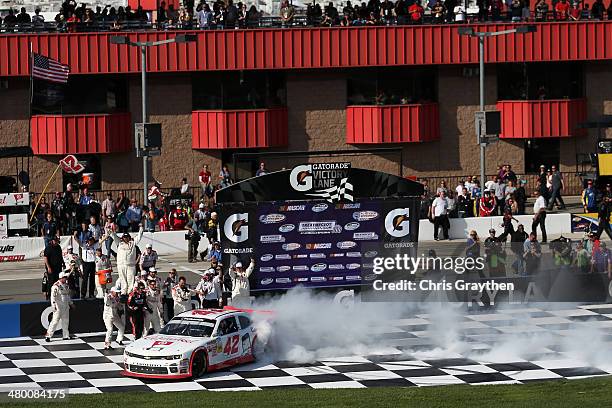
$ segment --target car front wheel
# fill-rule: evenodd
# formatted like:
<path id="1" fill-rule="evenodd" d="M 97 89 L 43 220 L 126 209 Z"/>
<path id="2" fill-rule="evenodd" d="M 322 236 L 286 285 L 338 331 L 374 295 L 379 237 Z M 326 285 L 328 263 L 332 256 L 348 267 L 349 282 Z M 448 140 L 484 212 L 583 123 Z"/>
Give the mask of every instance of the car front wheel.
<path id="1" fill-rule="evenodd" d="M 202 376 L 206 372 L 207 368 L 207 360 L 204 352 L 198 351 L 193 358 L 192 362 L 191 371 L 193 378 L 198 378 Z"/>

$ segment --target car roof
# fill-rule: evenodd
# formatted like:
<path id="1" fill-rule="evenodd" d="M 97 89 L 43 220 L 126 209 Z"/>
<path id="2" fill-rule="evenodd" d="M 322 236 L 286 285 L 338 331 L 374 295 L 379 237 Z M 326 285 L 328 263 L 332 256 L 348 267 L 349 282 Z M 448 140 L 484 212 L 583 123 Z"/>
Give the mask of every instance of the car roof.
<path id="1" fill-rule="evenodd" d="M 230 316 L 245 315 L 245 313 L 238 311 L 233 310 L 213 309 L 195 309 L 188 311 L 184 312 L 174 317 L 200 317 L 208 319 L 212 319 L 216 320 L 222 317 Z"/>

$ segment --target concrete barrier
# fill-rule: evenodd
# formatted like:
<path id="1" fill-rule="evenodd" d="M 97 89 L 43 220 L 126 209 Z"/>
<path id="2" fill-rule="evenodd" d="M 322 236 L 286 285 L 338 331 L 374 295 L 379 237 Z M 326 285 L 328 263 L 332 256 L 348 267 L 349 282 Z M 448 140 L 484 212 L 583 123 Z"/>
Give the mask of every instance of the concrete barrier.
<path id="1" fill-rule="evenodd" d="M 499 236 L 503 231 L 501 225 L 503 217 L 498 216 L 492 217 L 480 217 L 468 218 L 450 219 L 449 237 L 452 239 L 466 239 L 470 230 L 476 230 L 479 236 L 483 238 L 487 237 L 489 229 L 494 228 Z M 551 235 L 558 234 L 571 234 L 571 214 L 567 213 L 561 214 L 548 214 L 546 218 L 546 226 L 547 234 Z M 433 223 L 426 219 L 420 220 L 419 229 L 419 241 L 428 241 L 433 240 Z M 530 233 L 533 216 L 531 215 L 514 216 L 518 221 L 524 225 L 526 232 Z M 516 230 L 517 223 L 513 222 Z M 442 233 L 440 229 L 439 234 L 440 238 Z M 538 235 L 540 231 L 538 227 Z"/>

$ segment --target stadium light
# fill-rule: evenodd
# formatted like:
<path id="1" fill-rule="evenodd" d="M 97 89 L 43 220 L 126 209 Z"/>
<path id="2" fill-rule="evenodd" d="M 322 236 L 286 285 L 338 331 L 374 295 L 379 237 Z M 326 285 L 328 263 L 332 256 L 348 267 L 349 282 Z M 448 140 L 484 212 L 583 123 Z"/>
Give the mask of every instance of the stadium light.
<path id="1" fill-rule="evenodd" d="M 110 37 L 110 42 L 111 44 L 135 46 L 139 47 L 141 52 L 141 64 L 142 114 L 142 122 L 143 124 L 147 123 L 147 98 L 146 75 L 146 51 L 148 47 L 156 46 L 165 44 L 176 43 L 184 43 L 195 42 L 197 39 L 197 35 L 191 34 L 179 34 L 170 39 L 150 42 L 144 42 L 132 41 L 126 36 L 114 36 Z M 149 152 L 146 148 L 142 150 L 143 166 L 143 204 L 148 206 L 148 164 Z"/>
<path id="2" fill-rule="evenodd" d="M 484 111 L 485 102 L 484 79 L 484 48 L 485 38 L 509 34 L 523 34 L 537 32 L 537 26 L 533 25 L 519 25 L 514 28 L 508 30 L 496 31 L 489 31 L 477 32 L 471 27 L 458 27 L 457 34 L 477 38 L 479 43 L 479 83 L 480 93 L 479 97 L 480 101 L 480 112 Z M 488 142 L 479 140 L 478 141 L 480 148 L 480 177 L 481 187 L 484 187 L 486 175 L 485 174 L 485 151 L 487 143 Z"/>

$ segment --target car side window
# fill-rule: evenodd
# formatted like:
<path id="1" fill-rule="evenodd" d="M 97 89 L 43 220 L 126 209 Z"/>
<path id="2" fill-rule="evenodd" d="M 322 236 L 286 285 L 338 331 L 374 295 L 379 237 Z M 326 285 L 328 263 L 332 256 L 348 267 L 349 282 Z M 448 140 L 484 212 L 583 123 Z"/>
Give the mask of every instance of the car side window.
<path id="1" fill-rule="evenodd" d="M 224 319 L 220 322 L 218 332 L 218 336 L 222 336 L 234 333 L 238 331 L 238 329 L 235 317 L 232 316 Z"/>
<path id="2" fill-rule="evenodd" d="M 240 325 L 241 329 L 245 329 L 251 325 L 251 322 L 249 318 L 245 316 L 238 316 L 238 318 Z"/>

